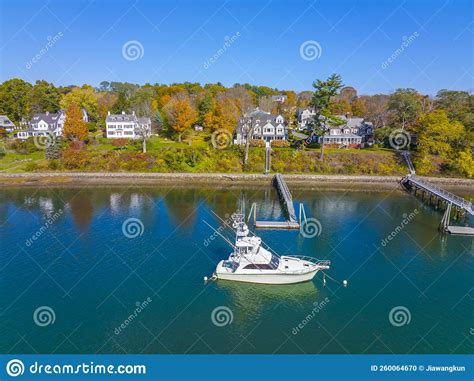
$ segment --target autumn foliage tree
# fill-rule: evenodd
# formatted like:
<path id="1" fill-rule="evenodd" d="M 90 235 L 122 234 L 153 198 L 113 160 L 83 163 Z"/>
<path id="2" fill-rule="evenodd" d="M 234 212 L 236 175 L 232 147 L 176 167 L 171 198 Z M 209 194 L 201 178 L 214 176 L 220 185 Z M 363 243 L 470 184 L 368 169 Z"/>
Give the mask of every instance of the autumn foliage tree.
<path id="1" fill-rule="evenodd" d="M 224 129 L 231 132 L 233 131 L 237 123 L 239 116 L 239 110 L 237 106 L 234 101 L 228 98 L 224 98 L 216 102 L 215 106 L 211 110 L 204 115 L 204 119 L 203 121 L 204 127 L 211 129 L 211 130 Z"/>
<path id="2" fill-rule="evenodd" d="M 71 104 L 66 110 L 66 118 L 64 126 L 64 136 L 68 139 L 74 141 L 82 141 L 87 137 L 88 133 L 87 124 L 83 119 L 82 112 L 79 106 L 75 104 Z"/>
<path id="3" fill-rule="evenodd" d="M 182 134 L 192 126 L 196 121 L 198 117 L 198 113 L 196 109 L 187 96 L 182 96 L 171 99 L 164 109 L 167 122 L 172 129 L 178 134 L 178 141 L 181 142 Z"/>

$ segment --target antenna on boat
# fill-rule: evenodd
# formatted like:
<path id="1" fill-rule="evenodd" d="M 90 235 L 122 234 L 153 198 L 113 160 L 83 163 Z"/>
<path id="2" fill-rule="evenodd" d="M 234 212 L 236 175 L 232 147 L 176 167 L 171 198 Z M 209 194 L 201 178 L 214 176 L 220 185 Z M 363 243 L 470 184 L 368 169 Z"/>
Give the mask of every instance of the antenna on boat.
<path id="1" fill-rule="evenodd" d="M 232 227 L 228 225 L 229 224 L 212 210 L 210 210 L 212 214 L 213 214 L 226 226 L 231 229 L 232 229 Z M 278 257 L 280 257 L 280 255 L 273 250 L 267 243 L 262 240 L 262 242 L 272 253 Z M 247 225 L 247 229 L 254 235 L 256 235 L 255 233 L 249 229 Z"/>

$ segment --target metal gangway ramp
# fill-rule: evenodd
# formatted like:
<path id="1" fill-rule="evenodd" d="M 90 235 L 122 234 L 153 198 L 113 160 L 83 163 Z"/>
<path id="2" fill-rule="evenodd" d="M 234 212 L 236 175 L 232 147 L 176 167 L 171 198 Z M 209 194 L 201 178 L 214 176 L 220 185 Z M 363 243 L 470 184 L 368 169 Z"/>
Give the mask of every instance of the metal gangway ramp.
<path id="1" fill-rule="evenodd" d="M 408 184 L 424 191 L 459 208 L 460 209 L 465 211 L 471 215 L 474 215 L 474 211 L 472 202 L 468 201 L 461 197 L 457 196 L 452 193 L 445 190 L 429 182 L 414 175 L 408 175 L 403 179 L 403 183 Z"/>
<path id="2" fill-rule="evenodd" d="M 294 207 L 291 192 L 290 192 L 286 183 L 281 174 L 275 174 L 273 178 L 273 184 L 277 190 L 281 201 L 288 214 L 288 221 L 292 223 L 297 223 L 296 213 Z"/>

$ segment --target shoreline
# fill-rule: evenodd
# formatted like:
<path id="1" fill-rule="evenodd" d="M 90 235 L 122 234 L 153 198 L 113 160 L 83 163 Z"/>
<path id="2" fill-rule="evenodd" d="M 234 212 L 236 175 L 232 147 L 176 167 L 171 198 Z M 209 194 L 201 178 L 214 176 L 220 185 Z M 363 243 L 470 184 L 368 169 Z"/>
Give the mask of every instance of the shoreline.
<path id="1" fill-rule="evenodd" d="M 200 186 L 207 185 L 215 185 L 223 187 L 247 185 L 251 186 L 268 185 L 274 174 L 265 175 L 261 174 L 209 173 L 148 173 L 114 172 L 46 172 L 44 173 L 18 173 L 0 174 L 0 187 L 62 186 L 89 185 L 93 186 L 108 185 L 148 185 L 153 186 L 160 185 L 167 186 L 171 185 L 180 186 L 196 185 Z M 304 188 L 329 188 L 342 189 L 347 188 L 356 190 L 363 189 L 393 189 L 400 186 L 401 176 L 374 176 L 340 175 L 292 174 L 283 174 L 285 179 L 289 185 L 297 185 Z M 472 194 L 474 187 L 474 180 L 457 178 L 422 177 L 427 180 L 446 189 L 465 190 Z"/>

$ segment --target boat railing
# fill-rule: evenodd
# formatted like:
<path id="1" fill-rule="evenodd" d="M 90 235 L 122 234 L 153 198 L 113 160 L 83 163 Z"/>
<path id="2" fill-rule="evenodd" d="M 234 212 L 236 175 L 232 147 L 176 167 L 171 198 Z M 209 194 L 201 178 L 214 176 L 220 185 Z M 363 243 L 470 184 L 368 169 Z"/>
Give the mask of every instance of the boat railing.
<path id="1" fill-rule="evenodd" d="M 319 266 L 330 266 L 330 260 L 322 260 L 312 257 L 308 256 L 294 255 L 288 255 L 284 257 L 286 257 L 295 258 L 308 261 Z"/>

